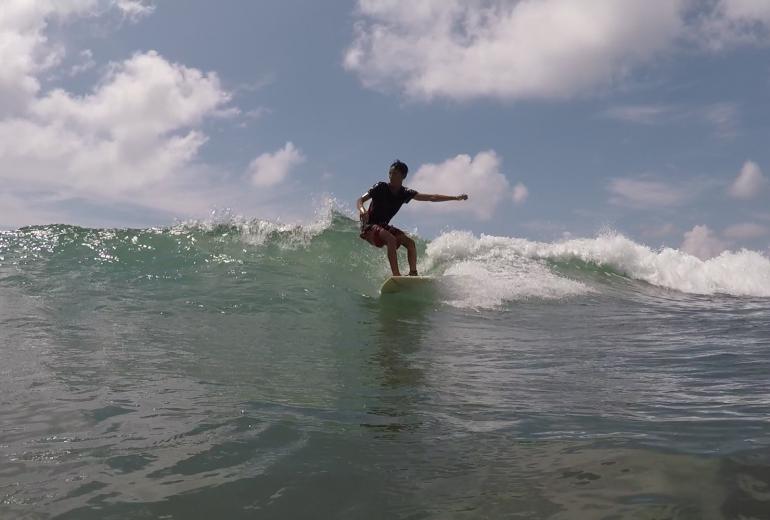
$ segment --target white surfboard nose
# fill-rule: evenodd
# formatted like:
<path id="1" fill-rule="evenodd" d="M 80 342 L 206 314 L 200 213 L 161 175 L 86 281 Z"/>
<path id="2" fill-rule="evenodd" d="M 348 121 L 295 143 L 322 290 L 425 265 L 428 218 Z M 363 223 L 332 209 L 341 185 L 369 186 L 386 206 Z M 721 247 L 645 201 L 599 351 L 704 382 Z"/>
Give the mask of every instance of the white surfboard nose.
<path id="1" fill-rule="evenodd" d="M 401 292 L 407 290 L 412 290 L 429 286 L 435 280 L 433 277 L 425 276 L 390 276 L 382 285 L 380 289 L 381 294 Z"/>

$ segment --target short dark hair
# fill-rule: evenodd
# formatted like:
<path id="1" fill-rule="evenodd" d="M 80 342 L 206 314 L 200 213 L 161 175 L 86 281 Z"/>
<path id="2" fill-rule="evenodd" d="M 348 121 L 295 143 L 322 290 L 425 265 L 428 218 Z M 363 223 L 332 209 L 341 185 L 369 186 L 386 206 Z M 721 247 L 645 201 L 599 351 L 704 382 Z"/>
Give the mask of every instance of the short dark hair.
<path id="1" fill-rule="evenodd" d="M 390 170 L 394 170 L 399 172 L 400 173 L 405 177 L 407 176 L 409 170 L 407 165 L 399 160 L 397 158 L 390 166 Z"/>

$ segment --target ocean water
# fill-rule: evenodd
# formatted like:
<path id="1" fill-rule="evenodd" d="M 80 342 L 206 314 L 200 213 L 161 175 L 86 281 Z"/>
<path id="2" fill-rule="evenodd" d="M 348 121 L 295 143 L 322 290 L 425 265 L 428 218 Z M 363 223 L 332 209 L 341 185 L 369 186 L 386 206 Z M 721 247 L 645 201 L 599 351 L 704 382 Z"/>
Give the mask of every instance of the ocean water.
<path id="1" fill-rule="evenodd" d="M 735 519 L 770 519 L 770 259 L 754 251 L 733 252 L 704 262 L 677 250 L 652 250 L 615 233 L 552 244 L 450 231 L 430 241 L 418 240 L 420 271 L 438 278 L 433 291 L 380 297 L 377 289 L 387 275 L 385 255 L 358 239 L 356 222 L 333 210 L 311 226 L 290 226 L 258 220 L 179 224 L 170 228 L 113 230 L 54 225 L 0 232 L 0 518 L 45 519 L 217 518 L 412 519 Z"/>

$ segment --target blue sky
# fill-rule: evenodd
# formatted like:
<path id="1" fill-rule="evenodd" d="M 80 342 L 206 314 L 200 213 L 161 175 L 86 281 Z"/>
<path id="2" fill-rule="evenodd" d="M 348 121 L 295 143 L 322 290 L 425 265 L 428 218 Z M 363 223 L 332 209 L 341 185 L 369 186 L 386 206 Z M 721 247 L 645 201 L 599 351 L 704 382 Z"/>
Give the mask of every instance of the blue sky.
<path id="1" fill-rule="evenodd" d="M 59 222 L 101 227 L 162 225 L 227 209 L 246 218 L 309 221 L 330 196 L 345 210 L 374 182 L 386 179 L 387 165 L 397 157 L 411 166 L 407 184 L 425 192 L 471 195 L 467 203 L 414 203 L 402 210 L 393 223 L 429 238 L 448 228 L 541 240 L 592 235 L 612 228 L 643 244 L 678 247 L 705 258 L 724 250 L 746 247 L 767 253 L 770 242 L 770 146 L 770 3 L 765 0 L 674 0 L 662 3 L 639 0 L 371 0 L 324 2 L 297 0 L 159 2 L 128 0 L 7 0 L 0 14 L 0 54 L 6 70 L 0 74 L 0 227 Z"/>

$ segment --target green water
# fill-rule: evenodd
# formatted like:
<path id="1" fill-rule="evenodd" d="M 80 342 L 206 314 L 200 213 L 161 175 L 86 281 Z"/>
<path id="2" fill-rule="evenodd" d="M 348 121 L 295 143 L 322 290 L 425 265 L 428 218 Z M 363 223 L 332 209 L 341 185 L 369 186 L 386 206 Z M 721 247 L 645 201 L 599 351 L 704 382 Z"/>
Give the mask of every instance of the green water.
<path id="1" fill-rule="evenodd" d="M 760 292 L 766 289 L 761 257 L 741 256 L 726 262 L 759 262 L 751 281 L 737 267 L 704 265 L 708 287 L 734 287 L 735 294 L 690 292 L 656 284 L 636 265 L 670 261 L 663 252 L 619 262 L 638 246 L 614 239 L 549 245 L 448 234 L 431 242 L 419 240 L 421 271 L 439 278 L 436 295 L 380 297 L 376 290 L 387 274 L 384 253 L 360 242 L 353 221 L 335 213 L 315 226 L 293 227 L 258 221 L 144 230 L 94 230 L 62 226 L 31 228 L 0 234 L 0 518 L 557 518 L 770 518 L 770 434 L 770 305 Z M 682 266 L 662 263 L 658 278 L 672 281 Z"/>

